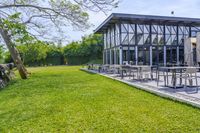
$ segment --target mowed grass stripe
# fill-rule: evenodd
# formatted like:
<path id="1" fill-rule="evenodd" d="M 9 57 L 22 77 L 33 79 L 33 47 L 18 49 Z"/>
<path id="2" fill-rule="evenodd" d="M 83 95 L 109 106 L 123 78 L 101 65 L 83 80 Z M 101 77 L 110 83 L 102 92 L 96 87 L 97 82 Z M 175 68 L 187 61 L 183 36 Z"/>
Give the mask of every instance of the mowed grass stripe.
<path id="1" fill-rule="evenodd" d="M 200 110 L 183 104 L 159 97 L 124 84 L 98 75 L 84 72 L 79 70 L 79 66 L 60 66 L 56 67 L 47 67 L 29 68 L 32 74 L 28 80 L 21 80 L 18 75 L 17 79 L 6 88 L 0 91 L 0 131 L 3 132 L 41 132 L 39 131 L 48 132 L 200 132 Z"/>

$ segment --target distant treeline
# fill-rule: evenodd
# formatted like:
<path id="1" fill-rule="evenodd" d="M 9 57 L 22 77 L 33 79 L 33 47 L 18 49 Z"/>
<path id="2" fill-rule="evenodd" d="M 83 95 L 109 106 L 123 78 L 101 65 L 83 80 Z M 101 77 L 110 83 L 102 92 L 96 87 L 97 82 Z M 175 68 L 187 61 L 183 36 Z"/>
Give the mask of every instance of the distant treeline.
<path id="1" fill-rule="evenodd" d="M 102 41 L 102 36 L 100 35 L 89 35 L 91 36 L 83 37 L 81 41 L 77 42 L 73 42 L 65 46 L 58 46 L 52 43 L 48 43 L 41 41 L 35 41 L 32 43 L 20 45 L 16 46 L 20 53 L 20 55 L 25 65 L 32 66 L 56 65 L 62 65 L 66 64 L 71 65 L 77 65 L 84 64 L 91 61 L 96 60 L 101 60 L 102 58 L 102 52 L 103 48 Z M 6 63 L 12 62 L 12 60 L 9 52 L 5 52 L 4 55 L 3 53 L 5 62 Z"/>

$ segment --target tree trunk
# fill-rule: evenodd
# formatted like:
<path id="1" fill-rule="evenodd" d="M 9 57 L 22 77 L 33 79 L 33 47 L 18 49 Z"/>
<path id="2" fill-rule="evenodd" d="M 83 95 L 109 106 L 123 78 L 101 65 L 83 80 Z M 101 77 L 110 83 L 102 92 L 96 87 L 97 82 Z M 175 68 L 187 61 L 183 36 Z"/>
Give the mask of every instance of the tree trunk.
<path id="1" fill-rule="evenodd" d="M 20 75 L 22 79 L 27 79 L 28 75 L 28 73 L 25 67 L 24 66 L 19 54 L 18 50 L 17 50 L 11 40 L 10 36 L 8 35 L 8 31 L 5 30 L 0 28 L 0 33 L 5 43 L 6 44 L 8 49 L 10 53 L 12 58 L 14 61 L 16 65 Z"/>

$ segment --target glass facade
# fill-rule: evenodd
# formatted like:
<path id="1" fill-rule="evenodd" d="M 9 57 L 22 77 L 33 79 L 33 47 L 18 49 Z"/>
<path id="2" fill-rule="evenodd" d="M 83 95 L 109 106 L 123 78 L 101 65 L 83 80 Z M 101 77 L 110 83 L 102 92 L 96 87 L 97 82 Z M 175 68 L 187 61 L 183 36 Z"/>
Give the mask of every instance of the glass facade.
<path id="1" fill-rule="evenodd" d="M 109 26 L 104 33 L 104 54 L 103 56 L 104 60 L 104 64 L 119 64 L 125 61 L 127 61 L 132 64 L 151 65 L 169 65 L 181 63 L 182 65 L 184 62 L 184 40 L 190 36 L 196 36 L 197 33 L 194 27 L 190 27 L 186 25 L 181 25 L 155 24 L 149 24 L 131 23 L 119 22 L 121 23 L 116 23 Z"/>

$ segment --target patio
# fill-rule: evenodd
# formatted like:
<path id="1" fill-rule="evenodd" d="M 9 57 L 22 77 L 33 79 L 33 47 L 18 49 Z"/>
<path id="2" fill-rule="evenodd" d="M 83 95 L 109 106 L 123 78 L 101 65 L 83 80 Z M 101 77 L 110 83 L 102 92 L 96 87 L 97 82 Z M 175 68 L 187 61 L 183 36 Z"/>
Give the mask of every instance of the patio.
<path id="1" fill-rule="evenodd" d="M 98 74 L 124 83 L 138 88 L 139 89 L 144 90 L 151 93 L 158 95 L 162 97 L 169 98 L 175 100 L 192 105 L 200 108 L 200 94 L 199 87 L 186 87 L 188 88 L 180 87 L 175 88 L 173 87 L 165 86 L 164 83 L 164 77 L 161 76 L 159 80 L 159 84 L 157 87 L 157 80 L 158 79 L 154 78 L 151 80 L 150 79 L 144 80 L 139 80 L 136 78 L 131 77 L 133 76 L 127 76 L 125 75 L 122 79 L 121 74 L 120 74 L 109 72 L 98 72 L 100 71 L 93 69 L 92 71 L 91 69 L 89 70 L 86 68 L 82 68 L 82 70 Z M 156 73 L 157 72 L 152 72 L 152 76 L 157 78 Z M 169 84 L 171 84 L 172 78 L 173 77 L 169 76 Z M 198 71 L 197 76 L 200 77 L 200 72 L 199 73 Z M 200 79 L 199 77 L 197 82 L 200 83 Z M 169 73 L 169 75 L 172 75 L 172 73 Z"/>

